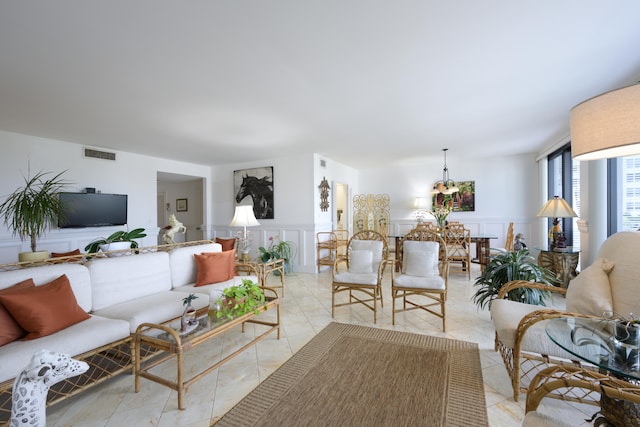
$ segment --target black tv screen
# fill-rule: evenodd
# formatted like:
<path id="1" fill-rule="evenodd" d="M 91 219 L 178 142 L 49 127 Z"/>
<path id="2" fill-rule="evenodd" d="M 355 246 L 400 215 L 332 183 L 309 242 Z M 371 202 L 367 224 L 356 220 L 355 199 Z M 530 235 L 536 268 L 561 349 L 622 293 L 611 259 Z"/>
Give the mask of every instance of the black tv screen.
<path id="1" fill-rule="evenodd" d="M 95 193 L 77 193 L 61 192 L 59 194 L 60 200 L 63 204 L 65 212 L 64 217 L 59 218 L 58 225 L 61 228 L 95 227 L 121 225 L 127 224 L 127 195 Z"/>

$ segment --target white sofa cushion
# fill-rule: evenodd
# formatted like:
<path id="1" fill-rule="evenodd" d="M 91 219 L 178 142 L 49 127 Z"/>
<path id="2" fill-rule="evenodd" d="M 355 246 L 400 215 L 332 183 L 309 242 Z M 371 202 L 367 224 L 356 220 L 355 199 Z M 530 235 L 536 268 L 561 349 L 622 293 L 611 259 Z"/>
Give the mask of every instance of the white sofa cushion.
<path id="1" fill-rule="evenodd" d="M 66 273 L 78 304 L 82 309 L 88 312 L 92 310 L 92 295 L 91 282 L 89 272 L 85 266 L 77 264 L 66 263 L 62 264 L 48 265 L 9 271 L 0 273 L 0 289 L 8 288 L 28 278 L 32 278 L 37 287 L 52 281 Z"/>
<path id="2" fill-rule="evenodd" d="M 90 272 L 94 312 L 116 304 L 127 302 L 158 293 L 171 290 L 171 277 L 169 263 L 169 255 L 165 252 L 157 252 L 148 254 L 132 255 L 113 258 L 103 258 L 90 261 L 87 266 Z"/>
<path id="3" fill-rule="evenodd" d="M 182 301 L 189 293 L 170 291 L 165 291 L 119 303 L 94 311 L 96 315 L 108 318 L 124 320 L 128 322 L 130 332 L 133 333 L 140 324 L 146 322 L 160 324 L 181 316 L 184 310 L 184 306 Z M 192 301 L 191 305 L 197 310 L 209 306 L 209 297 L 207 294 L 197 293 L 198 298 Z"/>
<path id="4" fill-rule="evenodd" d="M 582 271 L 577 277 L 570 281 L 566 296 L 566 307 L 568 311 L 597 316 L 603 316 L 604 312 L 611 312 L 613 309 L 613 305 L 608 274 L 615 268 L 614 264 L 600 257 L 591 265 Z"/>
<path id="5" fill-rule="evenodd" d="M 196 264 L 194 254 L 200 254 L 204 252 L 222 252 L 222 245 L 217 243 L 211 243 L 200 245 L 190 246 L 174 249 L 169 252 L 170 275 L 171 279 L 172 287 L 175 288 L 186 285 L 190 285 L 196 282 L 197 272 Z"/>
<path id="6" fill-rule="evenodd" d="M 44 349 L 68 354 L 72 356 L 78 355 L 129 336 L 130 332 L 129 324 L 124 321 L 104 318 L 93 315 L 88 319 L 50 335 L 30 341 L 15 341 L 0 347 L 0 382 L 13 378 L 24 368 L 35 352 Z"/>

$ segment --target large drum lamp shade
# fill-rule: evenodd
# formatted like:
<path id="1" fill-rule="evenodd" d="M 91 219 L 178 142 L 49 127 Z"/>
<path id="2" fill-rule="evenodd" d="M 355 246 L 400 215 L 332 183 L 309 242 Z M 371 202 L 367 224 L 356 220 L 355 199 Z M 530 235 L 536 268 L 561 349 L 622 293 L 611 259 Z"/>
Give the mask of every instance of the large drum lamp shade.
<path id="1" fill-rule="evenodd" d="M 640 84 L 636 84 L 605 93 L 585 101 L 575 106 L 570 112 L 571 144 L 572 156 L 579 160 L 591 160 L 640 154 Z"/>

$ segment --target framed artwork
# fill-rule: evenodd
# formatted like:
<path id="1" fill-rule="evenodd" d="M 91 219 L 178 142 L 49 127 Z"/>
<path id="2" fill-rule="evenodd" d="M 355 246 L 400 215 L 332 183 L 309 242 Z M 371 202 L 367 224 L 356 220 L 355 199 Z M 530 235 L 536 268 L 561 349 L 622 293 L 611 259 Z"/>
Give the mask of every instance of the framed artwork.
<path id="1" fill-rule="evenodd" d="M 176 211 L 179 212 L 183 212 L 188 211 L 188 199 L 184 198 L 180 199 L 176 199 Z"/>
<path id="2" fill-rule="evenodd" d="M 432 196 L 432 205 L 433 209 L 444 206 L 451 208 L 454 211 L 475 211 L 475 181 L 459 181 L 455 183 L 459 190 L 458 192 L 451 194 L 437 193 Z"/>
<path id="3" fill-rule="evenodd" d="M 273 167 L 261 167 L 259 168 L 244 169 L 234 171 L 234 176 L 233 180 L 235 200 L 234 207 L 240 204 L 245 198 L 250 197 L 252 202 L 253 210 L 256 219 L 274 219 L 274 195 L 273 172 Z"/>

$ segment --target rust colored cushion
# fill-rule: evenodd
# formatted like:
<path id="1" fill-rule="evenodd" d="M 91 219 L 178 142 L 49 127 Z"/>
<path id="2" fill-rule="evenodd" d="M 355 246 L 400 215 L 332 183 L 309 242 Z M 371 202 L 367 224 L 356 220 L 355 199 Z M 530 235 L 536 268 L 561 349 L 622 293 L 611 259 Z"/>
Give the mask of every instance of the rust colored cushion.
<path id="1" fill-rule="evenodd" d="M 228 239 L 222 238 L 217 238 L 216 236 L 215 242 L 221 244 L 222 246 L 222 251 L 227 251 L 232 250 L 235 248 L 236 238 L 226 238 Z"/>
<path id="2" fill-rule="evenodd" d="M 0 302 L 0 346 L 17 340 L 25 336 L 27 332 L 21 327 Z M 14 285 L 12 287 L 0 290 L 0 295 L 7 294 L 18 290 L 35 287 L 34 281 L 30 278 Z"/>
<path id="3" fill-rule="evenodd" d="M 31 340 L 49 335 L 90 318 L 90 317 L 78 304 L 68 279 L 65 274 L 46 284 L 5 294 L 0 294 L 0 301 L 22 328 L 28 332 L 23 340 Z"/>
<path id="4" fill-rule="evenodd" d="M 75 249 L 75 250 L 67 252 L 60 253 L 52 252 L 51 255 L 52 258 L 56 258 L 69 256 L 80 255 L 81 253 L 79 249 Z"/>
<path id="5" fill-rule="evenodd" d="M 225 281 L 232 278 L 229 273 L 230 263 L 230 257 L 234 262 L 234 271 L 235 269 L 235 264 L 234 251 L 225 251 L 223 252 L 213 252 L 198 254 L 194 254 L 196 262 L 197 274 L 196 282 L 195 286 L 201 286 Z"/>

